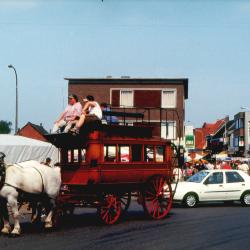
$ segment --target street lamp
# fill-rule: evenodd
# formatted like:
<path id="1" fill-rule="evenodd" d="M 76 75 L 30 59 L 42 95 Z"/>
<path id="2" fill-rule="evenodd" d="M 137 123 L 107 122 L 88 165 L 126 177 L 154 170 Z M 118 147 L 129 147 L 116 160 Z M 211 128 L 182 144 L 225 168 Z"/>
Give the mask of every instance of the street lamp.
<path id="1" fill-rule="evenodd" d="M 16 70 L 14 66 L 10 64 L 9 66 L 8 64 L 8 67 L 13 69 L 15 73 L 16 81 L 16 106 L 15 121 L 15 134 L 17 134 L 18 126 L 18 81 L 17 74 Z"/>

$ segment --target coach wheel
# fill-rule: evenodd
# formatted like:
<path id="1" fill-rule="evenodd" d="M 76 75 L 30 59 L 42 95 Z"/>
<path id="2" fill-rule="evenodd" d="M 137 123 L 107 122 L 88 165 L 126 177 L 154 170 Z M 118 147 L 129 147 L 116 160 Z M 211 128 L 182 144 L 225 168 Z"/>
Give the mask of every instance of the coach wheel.
<path id="1" fill-rule="evenodd" d="M 121 202 L 119 198 L 115 195 L 111 194 L 108 194 L 104 196 L 101 202 L 101 204 L 98 210 L 99 215 L 102 222 L 108 225 L 111 225 L 115 223 L 119 218 L 120 217 L 122 208 L 121 207 Z"/>
<path id="2" fill-rule="evenodd" d="M 170 210 L 172 205 L 172 191 L 171 186 L 169 182 L 165 177 L 161 176 L 154 176 L 147 182 L 145 187 L 142 193 L 142 198 L 144 211 L 152 218 L 155 219 L 161 219 L 166 217 Z"/>
<path id="3" fill-rule="evenodd" d="M 126 212 L 128 209 L 130 205 L 131 201 L 131 192 L 125 192 L 127 193 L 123 193 L 120 197 L 122 212 Z"/>

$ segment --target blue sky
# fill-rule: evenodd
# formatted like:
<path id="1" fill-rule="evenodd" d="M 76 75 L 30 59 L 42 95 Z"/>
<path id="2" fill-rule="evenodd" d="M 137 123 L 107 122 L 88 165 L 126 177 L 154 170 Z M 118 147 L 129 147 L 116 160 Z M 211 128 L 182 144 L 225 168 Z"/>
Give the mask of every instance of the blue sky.
<path id="1" fill-rule="evenodd" d="M 189 98 L 186 102 L 186 121 L 190 121 L 197 127 L 201 126 L 204 121 L 211 122 L 228 115 L 232 118 L 235 113 L 239 112 L 241 106 L 250 107 L 250 1 L 244 0 L 109 0 L 31 0 L 0 0 L 0 120 L 12 121 L 14 130 L 15 108 L 15 76 L 13 70 L 7 68 L 8 64 L 13 64 L 17 70 L 19 82 L 19 127 L 24 126 L 28 121 L 38 124 L 42 123 L 48 131 L 67 103 L 67 82 L 64 77 L 103 77 L 110 75 L 117 77 L 128 75 L 132 77 L 144 77 L 189 78 Z"/>

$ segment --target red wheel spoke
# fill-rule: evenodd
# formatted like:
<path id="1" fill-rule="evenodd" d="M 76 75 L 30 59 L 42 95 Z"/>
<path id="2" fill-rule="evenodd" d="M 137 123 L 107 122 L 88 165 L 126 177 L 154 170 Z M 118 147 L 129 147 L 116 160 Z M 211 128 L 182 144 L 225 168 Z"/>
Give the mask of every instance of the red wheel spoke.
<path id="1" fill-rule="evenodd" d="M 121 203 L 117 196 L 111 194 L 104 196 L 104 204 L 101 206 L 100 211 L 100 217 L 105 224 L 113 224 L 119 219 L 121 211 Z"/>
<path id="2" fill-rule="evenodd" d="M 143 202 L 144 209 L 151 218 L 156 219 L 160 219 L 166 217 L 166 216 L 169 212 L 171 208 L 172 202 L 172 197 L 171 186 L 163 176 L 156 176 L 149 180 L 148 186 L 145 186 L 145 190 L 143 194 L 143 196 L 144 204 Z"/>

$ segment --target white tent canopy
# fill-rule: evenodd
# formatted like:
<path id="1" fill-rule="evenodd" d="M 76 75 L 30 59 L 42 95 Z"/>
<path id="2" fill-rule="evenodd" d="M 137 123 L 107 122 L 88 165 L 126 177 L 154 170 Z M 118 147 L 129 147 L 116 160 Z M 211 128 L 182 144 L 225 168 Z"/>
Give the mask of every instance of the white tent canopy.
<path id="1" fill-rule="evenodd" d="M 9 164 L 17 163 L 29 160 L 36 160 L 40 162 L 45 161 L 46 158 L 49 157 L 52 159 L 52 163 L 58 162 L 59 155 L 58 150 L 55 146 L 50 143 L 45 142 L 38 140 L 32 139 L 25 137 L 13 135 L 0 134 L 0 152 L 2 152 L 6 155 L 5 162 Z"/>

